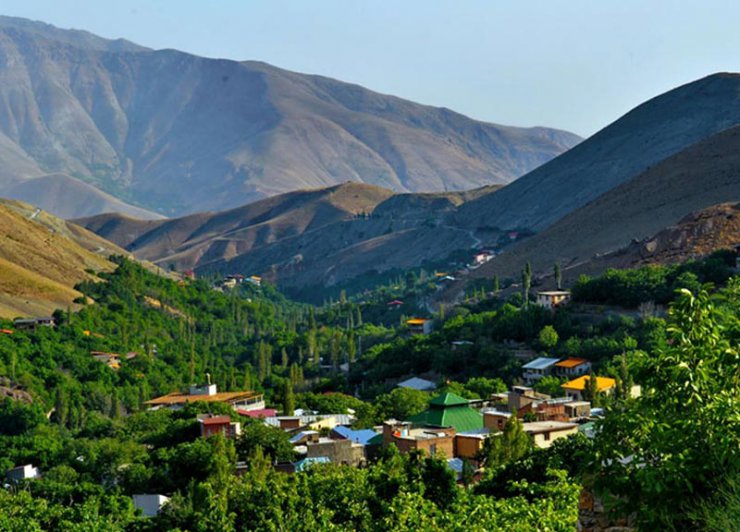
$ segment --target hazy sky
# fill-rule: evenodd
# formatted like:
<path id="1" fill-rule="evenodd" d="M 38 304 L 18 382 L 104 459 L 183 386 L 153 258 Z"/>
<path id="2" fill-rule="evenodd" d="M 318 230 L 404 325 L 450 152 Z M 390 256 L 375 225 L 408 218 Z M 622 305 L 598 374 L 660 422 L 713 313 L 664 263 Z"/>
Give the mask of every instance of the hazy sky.
<path id="1" fill-rule="evenodd" d="M 678 85 L 718 71 L 740 71 L 740 1 L 581 0 L 577 1 L 411 0 L 1 0 L 0 13 L 40 20 L 62 27 L 85 29 L 105 37 L 122 37 L 153 48 L 174 48 L 204 56 L 261 60 L 291 70 L 326 75 L 427 104 L 445 106 L 478 119 L 519 126 L 546 125 L 588 136 L 641 102 Z"/>

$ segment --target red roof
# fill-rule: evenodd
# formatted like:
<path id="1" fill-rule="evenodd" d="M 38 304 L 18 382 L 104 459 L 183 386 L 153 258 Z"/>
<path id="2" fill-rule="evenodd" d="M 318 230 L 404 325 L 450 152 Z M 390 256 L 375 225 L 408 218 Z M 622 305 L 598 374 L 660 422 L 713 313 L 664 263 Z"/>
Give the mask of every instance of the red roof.
<path id="1" fill-rule="evenodd" d="M 199 421 L 205 425 L 216 425 L 227 424 L 231 423 L 231 417 L 224 415 L 215 416 L 199 419 Z"/>
<path id="2" fill-rule="evenodd" d="M 265 418 L 274 417 L 278 414 L 276 409 L 263 409 L 251 410 L 237 409 L 237 413 L 241 415 L 253 418 Z"/>
<path id="3" fill-rule="evenodd" d="M 399 300 L 395 300 L 388 302 L 387 305 L 392 306 L 398 306 L 403 305 L 403 302 Z"/>

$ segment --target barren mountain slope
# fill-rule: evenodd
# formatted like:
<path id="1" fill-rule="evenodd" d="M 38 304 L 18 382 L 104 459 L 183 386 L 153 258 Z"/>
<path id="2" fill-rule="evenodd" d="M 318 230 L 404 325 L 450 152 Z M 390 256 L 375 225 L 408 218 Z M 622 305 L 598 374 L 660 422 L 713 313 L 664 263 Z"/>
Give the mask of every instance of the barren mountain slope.
<path id="1" fill-rule="evenodd" d="M 536 231 L 542 230 L 611 189 L 625 182 L 666 158 L 714 134 L 740 123 L 740 74 L 716 74 L 672 90 L 641 105 L 571 150 L 498 191 L 466 204 L 453 216 L 457 222 L 471 228 L 488 226 L 503 229 L 526 228 Z"/>
<path id="2" fill-rule="evenodd" d="M 171 216 L 206 210 L 221 210 L 291 190 L 332 185 L 350 180 L 373 184 L 402 192 L 460 190 L 496 183 L 507 183 L 576 144 L 581 139 L 570 133 L 543 128 L 518 128 L 478 122 L 446 109 L 425 106 L 327 78 L 289 72 L 262 63 L 207 59 L 172 50 L 155 51 L 88 40 L 44 25 L 9 23 L 0 19 L 0 193 L 13 181 L 57 173 L 74 176 L 128 202 Z"/>
<path id="3" fill-rule="evenodd" d="M 608 253 L 625 247 L 632 241 L 641 241 L 676 223 L 689 214 L 719 203 L 740 200 L 740 125 L 724 131 L 696 144 L 665 160 L 572 213 L 542 232 L 513 246 L 477 271 L 472 277 L 503 276 L 516 276 L 526 262 L 530 260 L 535 271 L 549 272 L 557 260 L 566 268 L 575 268 L 578 264 L 591 260 L 594 255 Z"/>

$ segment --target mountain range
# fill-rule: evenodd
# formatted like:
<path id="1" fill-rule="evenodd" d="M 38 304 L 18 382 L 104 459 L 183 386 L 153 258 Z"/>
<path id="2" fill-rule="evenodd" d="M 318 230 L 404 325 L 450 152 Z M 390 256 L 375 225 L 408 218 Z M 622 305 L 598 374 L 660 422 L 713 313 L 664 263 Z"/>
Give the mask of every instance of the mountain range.
<path id="1" fill-rule="evenodd" d="M 208 59 L 173 50 L 151 50 L 123 40 L 109 41 L 85 32 L 66 30 L 22 19 L 0 18 L 0 195 L 33 200 L 50 212 L 74 217 L 113 211 L 148 218 L 227 209 L 277 194 L 356 181 L 402 192 L 465 190 L 487 185 L 508 183 L 577 144 L 582 139 L 571 133 L 541 127 L 519 128 L 479 122 L 447 109 L 421 105 L 328 78 L 286 71 L 261 62 Z M 74 201 L 57 201 L 45 191 L 50 187 L 69 187 L 77 189 Z"/>
<path id="2" fill-rule="evenodd" d="M 81 224 L 143 257 L 165 266 L 222 272 L 260 273 L 286 287 L 329 286 L 366 276 L 427 265 L 444 267 L 451 258 L 469 257 L 478 248 L 496 248 L 498 257 L 466 276 L 451 291 L 458 294 L 470 279 L 495 276 L 516 278 L 527 261 L 541 274 L 550 272 L 556 260 L 572 275 L 596 256 L 613 253 L 673 225 L 691 213 L 720 203 L 740 201 L 740 75 L 717 74 L 678 88 L 650 100 L 559 157 L 507 186 L 476 189 L 467 193 L 427 194 L 397 194 L 358 184 L 281 195 L 220 214 L 206 213 L 168 221 L 140 222 L 116 214 L 81 220 Z M 513 231 L 519 234 L 513 243 L 506 235 Z"/>

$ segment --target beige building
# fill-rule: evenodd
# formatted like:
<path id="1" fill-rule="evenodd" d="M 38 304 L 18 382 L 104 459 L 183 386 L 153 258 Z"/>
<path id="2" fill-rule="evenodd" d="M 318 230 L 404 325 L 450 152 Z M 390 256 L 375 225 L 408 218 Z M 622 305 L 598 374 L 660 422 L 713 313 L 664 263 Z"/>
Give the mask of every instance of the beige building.
<path id="1" fill-rule="evenodd" d="M 524 431 L 532 436 L 535 445 L 540 448 L 549 448 L 555 440 L 562 438 L 567 437 L 578 432 L 578 425 L 574 423 L 561 422 L 557 421 L 539 421 L 537 422 L 523 423 L 523 427 Z"/>

